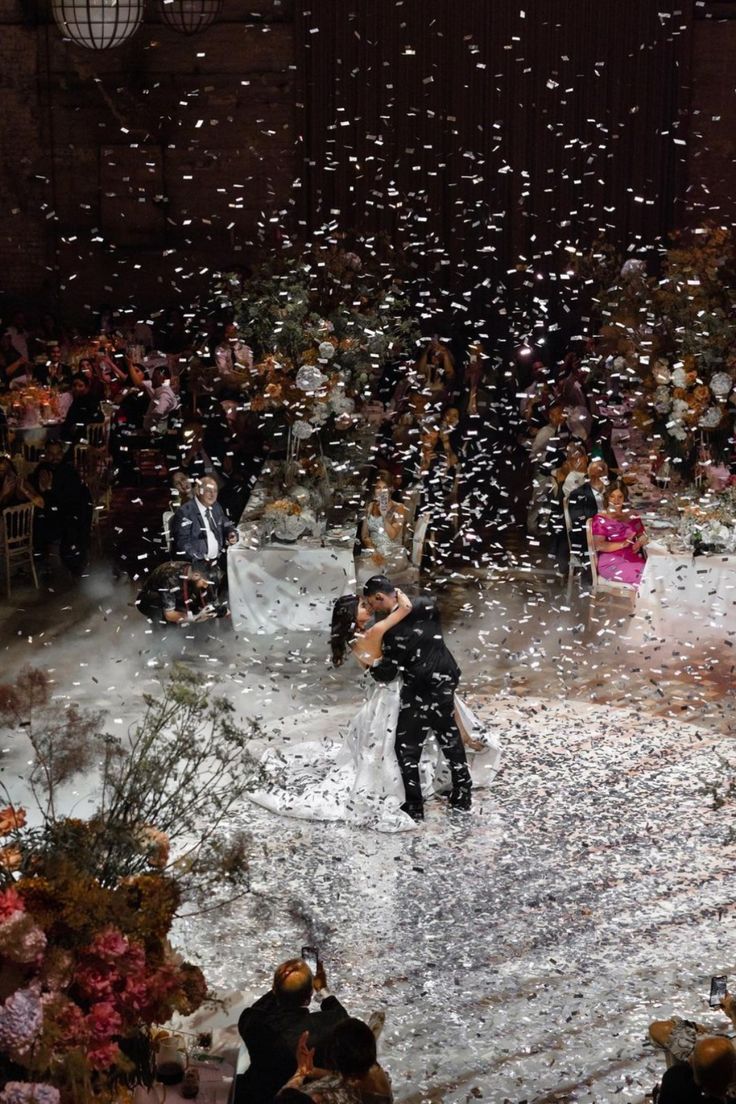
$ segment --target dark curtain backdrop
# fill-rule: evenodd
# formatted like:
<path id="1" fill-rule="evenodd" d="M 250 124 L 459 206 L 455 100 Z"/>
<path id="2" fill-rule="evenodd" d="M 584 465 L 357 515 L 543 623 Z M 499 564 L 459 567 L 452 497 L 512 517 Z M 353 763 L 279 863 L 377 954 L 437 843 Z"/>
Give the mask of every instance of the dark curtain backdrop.
<path id="1" fill-rule="evenodd" d="M 520 260 L 538 257 L 550 268 L 566 243 L 592 241 L 600 229 L 624 247 L 638 239 L 649 242 L 673 227 L 685 160 L 685 113 L 688 103 L 692 0 L 535 0 L 305 0 L 296 7 L 301 92 L 297 128 L 302 149 L 301 216 L 309 231 L 330 220 L 359 237 L 377 233 L 407 246 L 419 263 L 454 277 L 500 278 Z"/>

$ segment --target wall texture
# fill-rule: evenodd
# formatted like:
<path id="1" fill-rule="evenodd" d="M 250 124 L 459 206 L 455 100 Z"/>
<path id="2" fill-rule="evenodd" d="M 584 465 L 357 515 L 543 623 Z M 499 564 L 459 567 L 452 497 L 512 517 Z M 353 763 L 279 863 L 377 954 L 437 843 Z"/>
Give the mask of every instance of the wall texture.
<path id="1" fill-rule="evenodd" d="M 101 301 L 134 301 L 150 308 L 190 297 L 205 286 L 209 269 L 232 263 L 247 263 L 263 212 L 288 206 L 294 177 L 294 35 L 290 0 L 226 0 L 218 22 L 200 35 L 187 38 L 152 20 L 156 6 L 149 2 L 146 23 L 130 41 L 117 49 L 94 54 L 64 42 L 44 6 L 0 0 L 0 125 L 5 164 L 0 188 L 11 212 L 2 220 L 3 290 L 21 296 L 43 295 L 53 308 L 55 298 L 78 315 Z"/>

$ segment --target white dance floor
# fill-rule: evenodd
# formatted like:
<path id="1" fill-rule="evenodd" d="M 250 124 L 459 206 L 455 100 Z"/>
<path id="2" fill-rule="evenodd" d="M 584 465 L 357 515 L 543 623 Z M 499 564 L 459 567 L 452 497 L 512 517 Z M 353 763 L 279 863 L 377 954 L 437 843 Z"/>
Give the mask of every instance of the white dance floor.
<path id="1" fill-rule="evenodd" d="M 428 821 L 414 833 L 386 837 L 338 826 L 284 820 L 249 805 L 239 821 L 253 836 L 253 894 L 224 911 L 184 922 L 176 934 L 181 949 L 199 958 L 210 980 L 224 989 L 241 989 L 247 1002 L 266 989 L 273 966 L 308 942 L 321 946 L 332 987 L 353 1014 L 366 1017 L 376 1007 L 388 1010 L 380 1055 L 392 1075 L 397 1101 L 560 1101 L 641 1101 L 663 1069 L 660 1057 L 643 1044 L 647 1022 L 675 1011 L 724 1026 L 706 1004 L 710 974 L 734 972 L 733 949 L 726 937 L 734 855 L 729 812 L 715 808 L 707 789 L 724 778 L 719 755 L 736 764 L 734 744 L 708 732 L 631 710 L 506 698 L 482 710 L 504 739 L 503 767 L 495 784 L 466 819 L 450 818 L 440 802 L 429 807 Z M 323 719 L 336 729 L 349 716 L 349 707 L 334 706 Z M 298 717 L 285 721 L 275 739 L 287 739 L 301 727 Z"/>

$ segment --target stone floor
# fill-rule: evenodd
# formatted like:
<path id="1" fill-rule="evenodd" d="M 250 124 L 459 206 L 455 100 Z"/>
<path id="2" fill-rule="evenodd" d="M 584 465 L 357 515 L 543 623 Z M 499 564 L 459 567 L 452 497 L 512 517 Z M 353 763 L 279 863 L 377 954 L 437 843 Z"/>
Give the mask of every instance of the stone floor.
<path id="1" fill-rule="evenodd" d="M 387 1008 L 382 1054 L 400 1101 L 641 1101 L 661 1064 L 642 1044 L 648 1018 L 674 1011 L 719 1023 L 705 1006 L 710 974 L 734 972 L 733 945 L 725 937 L 732 912 L 733 800 L 726 794 L 736 766 L 733 662 L 728 640 L 691 638 L 688 622 L 665 640 L 657 639 L 647 620 L 609 596 L 595 600 L 531 562 L 506 565 L 445 586 L 439 594 L 448 638 L 464 672 L 464 691 L 498 731 L 504 746 L 503 771 L 469 818 L 455 822 L 437 805 L 421 830 L 397 837 L 367 834 L 342 826 L 286 821 L 249 805 L 237 820 L 253 837 L 253 894 L 225 910 L 180 922 L 176 942 L 205 965 L 212 982 L 254 996 L 266 987 L 274 963 L 313 941 L 322 947 L 334 988 L 356 1014 Z M 225 623 L 159 646 L 132 605 L 135 589 L 100 562 L 80 584 L 71 585 L 60 573 L 39 593 L 23 585 L 0 608 L 0 642 L 4 680 L 28 662 L 51 670 L 60 695 L 106 708 L 111 728 L 129 722 L 142 698 L 176 658 L 218 676 L 243 716 L 259 716 L 274 737 L 321 712 L 329 729 L 338 732 L 361 699 L 360 677 L 347 666 L 336 671 L 327 665 L 327 641 L 312 636 L 237 638 Z M 9 781 L 23 766 L 23 744 L 5 739 L 4 776 Z"/>

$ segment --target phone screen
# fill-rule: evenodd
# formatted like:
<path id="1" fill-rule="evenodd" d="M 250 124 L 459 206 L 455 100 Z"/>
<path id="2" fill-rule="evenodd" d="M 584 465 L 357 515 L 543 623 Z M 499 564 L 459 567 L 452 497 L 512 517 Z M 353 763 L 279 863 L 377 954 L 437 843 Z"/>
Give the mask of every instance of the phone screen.
<path id="1" fill-rule="evenodd" d="M 709 1006 L 713 1008 L 719 1007 L 721 1002 L 726 995 L 727 991 L 727 976 L 725 975 L 711 977 L 711 984 L 709 1002 Z"/>
<path id="2" fill-rule="evenodd" d="M 317 973 L 318 965 L 318 951 L 316 947 L 310 946 L 303 946 L 301 952 L 301 958 L 309 967 L 313 974 Z"/>

